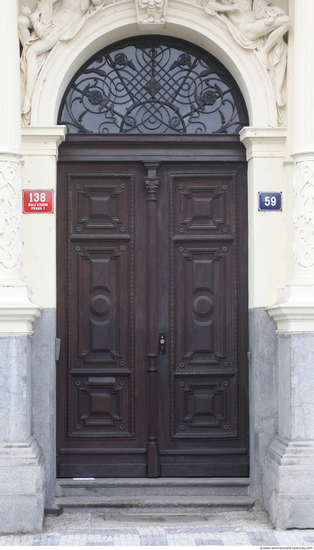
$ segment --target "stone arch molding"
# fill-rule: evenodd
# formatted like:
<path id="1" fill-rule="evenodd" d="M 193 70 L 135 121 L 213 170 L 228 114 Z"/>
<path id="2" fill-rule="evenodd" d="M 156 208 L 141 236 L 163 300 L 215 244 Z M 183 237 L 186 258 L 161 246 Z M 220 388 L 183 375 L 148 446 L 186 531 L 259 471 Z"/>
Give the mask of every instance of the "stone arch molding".
<path id="1" fill-rule="evenodd" d="M 55 126 L 61 100 L 68 84 L 76 72 L 91 56 L 104 47 L 124 38 L 152 33 L 180 38 L 191 42 L 207 50 L 219 60 L 230 72 L 237 82 L 244 96 L 249 114 L 250 126 L 259 127 L 278 127 L 278 121 L 276 103 L 271 79 L 259 54 L 253 50 L 244 48 L 234 40 L 222 18 L 208 16 L 197 1 L 176 0 L 162 1 L 153 0 L 149 2 L 160 8 L 154 21 L 148 21 L 146 6 L 150 3 L 145 0 L 114 0 L 111 4 L 106 6 L 87 19 L 77 34 L 69 41 L 60 41 L 50 52 L 38 76 L 32 100 L 32 108 L 29 123 L 33 126 Z M 139 5 L 144 5 L 141 13 L 139 13 Z"/>

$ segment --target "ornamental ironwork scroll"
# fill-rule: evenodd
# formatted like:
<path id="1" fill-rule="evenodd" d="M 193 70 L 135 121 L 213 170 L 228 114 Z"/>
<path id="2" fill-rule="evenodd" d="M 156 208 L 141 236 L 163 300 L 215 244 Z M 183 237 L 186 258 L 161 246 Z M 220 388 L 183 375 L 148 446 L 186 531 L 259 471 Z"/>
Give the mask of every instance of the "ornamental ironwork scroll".
<path id="1" fill-rule="evenodd" d="M 172 38 L 155 36 L 146 36 L 117 43 L 98 52 L 77 72 L 67 89 L 61 104 L 58 120 L 58 124 L 66 124 L 69 133 L 188 133 L 192 134 L 225 133 L 238 133 L 249 121 L 244 99 L 233 77 L 219 61 L 202 49 L 187 42 Z"/>

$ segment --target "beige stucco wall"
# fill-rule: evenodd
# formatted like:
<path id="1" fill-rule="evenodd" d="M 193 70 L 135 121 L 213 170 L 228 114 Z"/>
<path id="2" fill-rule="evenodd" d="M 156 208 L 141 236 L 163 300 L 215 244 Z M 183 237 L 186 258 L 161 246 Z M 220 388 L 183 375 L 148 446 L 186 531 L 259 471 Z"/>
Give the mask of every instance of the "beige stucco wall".
<path id="1" fill-rule="evenodd" d="M 168 7 L 167 21 L 164 27 L 145 27 L 137 24 L 134 3 L 130 0 L 125 0 L 106 8 L 102 16 L 90 19 L 78 35 L 69 42 L 59 44 L 51 53 L 38 79 L 35 91 L 32 118 L 33 134 L 36 135 L 36 127 L 46 127 L 49 136 L 49 128 L 56 124 L 57 111 L 64 91 L 72 76 L 87 59 L 101 48 L 119 39 L 145 33 L 156 33 L 180 37 L 200 45 L 218 58 L 235 77 L 245 97 L 250 115 L 250 122 L 256 131 L 253 135 L 254 146 L 249 154 L 248 179 L 249 195 L 249 307 L 266 307 L 276 302 L 278 289 L 285 286 L 287 279 L 287 252 L 291 247 L 287 240 L 291 235 L 291 198 L 289 165 L 283 163 L 291 151 L 291 144 L 287 150 L 281 129 L 279 142 L 276 135 L 277 120 L 274 98 L 269 77 L 257 54 L 253 51 L 245 50 L 236 43 L 219 20 L 205 15 L 201 7 L 182 0 L 174 0 Z M 55 261 L 56 243 L 55 238 L 56 214 L 23 214 L 23 270 L 26 281 L 33 293 L 34 302 L 44 307 L 56 307 L 56 265 Z M 43 147 L 38 152 L 38 144 L 44 139 L 40 135 L 38 139 L 24 141 L 23 188 L 56 189 L 56 150 Z M 260 213 L 257 208 L 257 192 L 268 191 L 283 191 L 283 212 Z M 278 0 L 277 4 L 288 11 L 288 0 Z M 275 128 L 275 134 L 263 132 L 263 128 Z M 288 122 L 291 93 L 288 88 Z M 292 254 L 288 255 L 288 268 L 293 261 Z M 36 2 L 22 0 L 30 6 Z M 248 148 L 250 139 L 243 141 Z M 289 66 L 290 80 L 293 69 Z"/>
<path id="2" fill-rule="evenodd" d="M 23 230 L 23 274 L 33 295 L 33 299 L 35 303 L 40 304 L 44 308 L 55 307 L 56 303 L 56 214 L 44 214 L 23 214 L 22 228 Z M 27 154 L 24 158 L 23 175 L 23 189 L 53 189 L 55 192 L 56 182 L 56 160 L 55 156 L 47 154 L 43 155 L 38 154 L 38 150 L 33 150 L 31 155 Z"/>

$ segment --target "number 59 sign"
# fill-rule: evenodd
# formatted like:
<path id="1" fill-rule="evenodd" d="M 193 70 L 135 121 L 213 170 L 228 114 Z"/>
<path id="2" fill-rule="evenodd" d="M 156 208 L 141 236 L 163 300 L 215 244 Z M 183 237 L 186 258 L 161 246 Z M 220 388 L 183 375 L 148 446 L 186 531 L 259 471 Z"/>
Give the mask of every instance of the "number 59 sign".
<path id="1" fill-rule="evenodd" d="M 259 211 L 282 211 L 282 192 L 260 192 L 258 193 L 259 201 L 258 207 Z"/>
<path id="2" fill-rule="evenodd" d="M 23 190 L 23 213 L 54 213 L 54 194 L 53 190 Z"/>

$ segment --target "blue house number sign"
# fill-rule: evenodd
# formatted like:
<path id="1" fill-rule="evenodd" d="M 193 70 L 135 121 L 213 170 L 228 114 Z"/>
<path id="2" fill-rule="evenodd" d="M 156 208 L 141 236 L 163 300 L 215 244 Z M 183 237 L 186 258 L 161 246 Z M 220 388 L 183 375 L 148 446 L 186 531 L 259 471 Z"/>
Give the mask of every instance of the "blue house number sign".
<path id="1" fill-rule="evenodd" d="M 282 211 L 282 192 L 259 192 L 258 195 L 258 210 L 261 211 Z"/>

